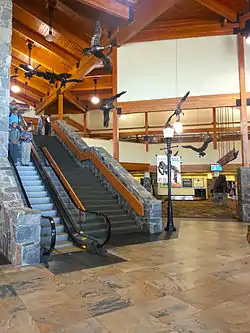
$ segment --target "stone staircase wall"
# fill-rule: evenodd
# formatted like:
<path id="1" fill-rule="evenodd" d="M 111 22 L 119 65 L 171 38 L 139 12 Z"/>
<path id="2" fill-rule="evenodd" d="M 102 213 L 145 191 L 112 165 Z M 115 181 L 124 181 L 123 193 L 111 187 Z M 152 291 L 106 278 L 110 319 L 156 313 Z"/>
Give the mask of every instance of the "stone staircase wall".
<path id="1" fill-rule="evenodd" d="M 123 208 L 140 227 L 143 232 L 157 233 L 162 231 L 162 212 L 161 201 L 157 200 L 140 184 L 133 178 L 131 174 L 118 163 L 106 150 L 101 147 L 89 147 L 79 135 L 69 127 L 65 121 L 57 121 L 57 124 L 60 128 L 70 139 L 79 150 L 83 152 L 93 152 L 99 159 L 120 181 L 144 206 L 144 216 L 140 216 L 133 210 L 129 204 L 109 183 L 106 179 L 92 163 L 91 161 L 79 161 L 72 152 L 62 141 L 59 136 L 55 133 L 58 139 L 70 153 L 78 165 L 80 166 L 89 168 L 96 177 L 101 180 L 102 184 L 113 194 L 117 196 L 119 203 Z"/>

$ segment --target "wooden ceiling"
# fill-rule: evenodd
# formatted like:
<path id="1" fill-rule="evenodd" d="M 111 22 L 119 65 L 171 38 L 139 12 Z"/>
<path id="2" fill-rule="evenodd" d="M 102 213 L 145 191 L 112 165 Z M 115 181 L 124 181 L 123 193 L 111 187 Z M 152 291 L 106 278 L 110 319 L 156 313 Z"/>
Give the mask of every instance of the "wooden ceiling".
<path id="1" fill-rule="evenodd" d="M 58 0 L 53 16 L 53 34 L 56 40 L 51 43 L 43 38 L 49 33 L 49 16 L 45 0 L 13 0 L 13 20 L 12 53 L 11 75 L 15 74 L 14 69 L 21 63 L 28 63 L 28 54 L 27 41 L 33 41 L 33 46 L 31 57 L 33 66 L 42 65 L 41 70 L 72 73 L 74 78 L 81 78 L 86 75 L 83 83 L 70 85 L 64 91 L 65 98 L 68 102 L 65 106 L 73 113 L 84 112 L 86 103 L 91 106 L 90 99 L 93 94 L 94 86 L 93 78 L 98 77 L 97 89 L 101 99 L 108 98 L 112 93 L 112 75 L 108 74 L 95 59 L 88 58 L 82 54 L 82 49 L 89 46 L 92 33 L 96 20 L 100 20 L 103 27 L 104 35 L 103 39 L 107 40 L 109 30 L 120 45 L 130 42 L 136 42 L 178 38 L 231 34 L 237 24 L 238 14 L 246 13 L 248 9 L 247 0 L 98 0 Z M 50 85 L 42 78 L 34 77 L 30 80 L 26 79 L 23 72 L 20 68 L 16 82 L 22 90 L 19 94 L 10 93 L 13 97 L 37 107 L 38 112 L 56 101 L 56 89 Z M 129 24 L 129 7 L 134 8 L 134 21 Z"/>

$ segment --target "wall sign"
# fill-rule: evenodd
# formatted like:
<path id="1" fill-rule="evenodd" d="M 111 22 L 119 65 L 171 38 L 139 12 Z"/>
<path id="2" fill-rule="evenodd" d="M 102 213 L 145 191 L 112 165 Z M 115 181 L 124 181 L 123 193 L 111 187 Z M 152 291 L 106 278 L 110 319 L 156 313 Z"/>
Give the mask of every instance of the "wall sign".
<path id="1" fill-rule="evenodd" d="M 193 187 L 193 183 L 192 178 L 183 178 L 182 181 L 182 187 L 187 188 L 191 188 Z"/>

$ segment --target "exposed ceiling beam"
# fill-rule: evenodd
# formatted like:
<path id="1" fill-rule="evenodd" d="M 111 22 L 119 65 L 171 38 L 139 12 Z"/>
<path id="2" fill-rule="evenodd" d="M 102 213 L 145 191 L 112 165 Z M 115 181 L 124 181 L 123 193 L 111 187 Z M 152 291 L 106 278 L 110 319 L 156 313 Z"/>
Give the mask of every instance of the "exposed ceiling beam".
<path id="1" fill-rule="evenodd" d="M 161 112 L 170 111 L 175 109 L 177 104 L 181 97 L 176 98 L 156 99 L 146 100 L 126 102 L 121 102 L 117 105 L 122 108 L 122 113 L 125 114 L 135 113 L 156 112 Z M 204 109 L 216 107 L 235 106 L 236 104 L 236 99 L 240 99 L 239 92 L 234 94 L 207 95 L 205 96 L 190 96 L 182 106 L 182 110 L 195 109 Z M 250 97 L 250 93 L 248 93 L 248 97 Z"/>
<path id="2" fill-rule="evenodd" d="M 238 27 L 238 24 L 228 24 L 222 25 L 221 23 L 212 21 L 188 20 L 182 20 L 184 21 L 166 22 L 155 22 L 150 25 L 129 41 L 132 43 L 137 42 L 155 41 L 158 40 L 176 39 L 196 37 L 210 36 L 225 35 L 232 34 L 234 28 Z"/>
<path id="3" fill-rule="evenodd" d="M 24 103 L 26 103 L 31 106 L 34 107 L 34 105 L 39 101 L 37 100 L 36 100 L 26 95 L 25 97 L 25 95 L 21 93 L 17 94 L 11 91 L 10 90 L 10 95 L 11 97 Z"/>
<path id="4" fill-rule="evenodd" d="M 71 91 L 77 91 L 94 90 L 94 82 L 92 77 L 86 76 L 83 81 L 82 83 L 75 84 L 71 89 Z M 112 89 L 112 76 L 110 75 L 103 75 L 105 76 L 100 76 L 98 79 L 96 88 L 97 90 L 101 89 Z"/>
<path id="5" fill-rule="evenodd" d="M 181 0 L 159 0 L 155 1 L 149 0 L 143 0 L 139 5 L 135 11 L 134 16 L 134 22 L 129 25 L 120 28 L 117 39 L 119 45 L 126 43 L 133 37 L 154 21 L 161 15 Z"/>
<path id="6" fill-rule="evenodd" d="M 232 22 L 237 22 L 237 13 L 229 7 L 225 5 L 217 0 L 194 0 L 197 2 L 214 12 L 223 17 L 227 19 Z"/>
<path id="7" fill-rule="evenodd" d="M 129 20 L 129 7 L 126 5 L 113 0 L 75 0 L 78 2 L 82 4 L 87 5 L 96 9 L 125 20 Z"/>
<path id="8" fill-rule="evenodd" d="M 80 59 L 63 48 L 52 42 L 52 43 L 45 40 L 44 36 L 38 33 L 26 26 L 15 18 L 13 18 L 12 23 L 12 29 L 16 31 L 27 37 L 27 39 L 28 39 L 40 45 L 62 59 L 66 61 L 71 64 L 71 67 L 73 65 L 80 60 Z"/>
<path id="9" fill-rule="evenodd" d="M 24 80 L 26 81 L 28 80 L 29 82 L 35 88 L 46 94 L 49 89 L 51 88 L 47 82 L 49 82 L 39 77 L 33 76 L 31 80 L 29 80 L 26 78 L 25 77 L 25 75 L 24 75 L 26 71 L 24 69 L 20 68 L 19 67 L 19 63 L 20 64 L 24 62 L 23 61 L 17 58 L 12 56 L 12 66 L 13 68 L 11 68 L 12 72 L 12 75 L 14 75 L 14 66 L 19 68 L 19 75 L 19 79 L 22 79 L 22 83 Z"/>
<path id="10" fill-rule="evenodd" d="M 84 113 L 86 112 L 86 110 L 84 106 L 76 99 L 75 98 L 75 97 L 68 93 L 65 93 L 64 95 L 65 99 L 66 99 L 72 104 L 75 106 Z"/>
<path id="11" fill-rule="evenodd" d="M 70 41 L 73 41 L 80 46 L 84 48 L 89 45 L 89 39 L 84 39 L 84 37 L 81 37 L 81 29 L 77 29 L 76 24 L 67 16 L 65 14 L 63 19 L 62 17 L 62 22 L 69 22 L 66 29 L 66 25 L 62 24 L 56 18 L 54 14 L 53 24 L 53 28 L 60 34 Z M 39 4 L 36 0 L 35 4 L 33 0 L 15 0 L 13 7 L 13 12 L 15 17 L 15 10 L 19 10 L 20 8 L 39 20 L 48 25 L 49 22 L 47 10 L 43 4 Z M 74 26 L 74 31 L 73 29 Z"/>
<path id="12" fill-rule="evenodd" d="M 33 59 L 44 67 L 52 71 L 54 70 L 59 73 L 67 71 L 72 66 L 66 66 L 61 62 L 58 61 L 58 58 L 50 54 L 49 56 L 46 50 L 45 50 L 40 47 L 36 45 L 34 45 L 32 49 L 31 56 L 32 60 Z M 14 31 L 13 30 L 12 37 L 12 48 L 23 54 L 27 57 L 28 51 L 27 44 L 26 46 L 27 40 L 27 39 L 21 37 L 21 35 Z"/>
<path id="13" fill-rule="evenodd" d="M 28 96 L 37 100 L 37 101 L 41 100 L 39 99 L 44 96 L 41 92 L 35 89 L 28 85 L 28 81 L 25 82 L 27 82 L 27 86 L 24 82 L 19 81 L 21 80 L 16 79 L 16 81 L 11 81 L 10 86 L 11 84 L 11 86 L 15 84 L 20 87 L 22 93 L 24 93 L 24 95 L 28 95 Z"/>

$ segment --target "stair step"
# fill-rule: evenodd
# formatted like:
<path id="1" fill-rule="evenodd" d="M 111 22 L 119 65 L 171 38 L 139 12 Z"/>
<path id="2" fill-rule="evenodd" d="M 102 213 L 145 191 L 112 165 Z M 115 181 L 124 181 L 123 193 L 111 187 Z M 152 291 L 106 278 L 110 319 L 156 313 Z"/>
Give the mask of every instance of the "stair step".
<path id="1" fill-rule="evenodd" d="M 98 222 L 94 221 L 91 223 L 83 223 L 82 225 L 78 224 L 76 225 L 86 231 L 91 230 L 101 230 L 105 228 L 105 222 Z M 116 229 L 120 227 L 123 227 L 130 228 L 130 227 L 135 225 L 135 222 L 131 220 L 127 220 L 121 221 L 115 220 L 117 221 L 112 221 L 111 225 L 112 231 L 112 232 Z"/>
<path id="2" fill-rule="evenodd" d="M 22 170 L 24 171 L 19 171 L 20 176 L 22 179 L 22 176 L 37 176 L 37 172 L 35 170 Z M 26 168 L 28 169 L 28 167 Z"/>
<path id="3" fill-rule="evenodd" d="M 41 231 L 41 235 L 45 236 L 46 235 L 51 235 L 51 230 L 50 226 L 46 224 L 47 225 L 42 225 Z M 64 232 L 64 225 L 60 224 L 56 224 L 56 233 L 58 233 L 59 234 Z"/>
<path id="4" fill-rule="evenodd" d="M 36 204 L 32 205 L 32 209 L 43 211 L 46 211 L 53 210 L 54 206 L 54 204 L 52 203 L 49 203 L 45 204 Z"/>
<path id="5" fill-rule="evenodd" d="M 49 223 L 48 219 L 42 218 L 41 219 L 41 224 L 42 228 L 44 226 L 49 226 L 50 223 Z M 60 224 L 61 220 L 61 218 L 57 216 L 54 217 L 53 215 L 53 219 L 56 225 Z M 44 212 L 41 214 L 44 216 L 49 216 L 45 214 L 44 213 Z"/>
<path id="6" fill-rule="evenodd" d="M 41 185 L 43 186 L 26 186 L 25 184 L 24 188 L 25 187 L 26 192 L 41 192 L 45 191 L 45 186 Z"/>
<path id="7" fill-rule="evenodd" d="M 119 227 L 112 229 L 112 235 L 117 234 L 123 234 L 130 233 L 141 232 L 139 227 L 135 225 L 131 225 L 129 226 L 125 226 Z M 106 229 L 99 229 L 95 230 L 87 231 L 86 234 L 88 236 L 93 236 L 93 237 L 102 239 L 104 237 L 106 230 Z"/>
<path id="8" fill-rule="evenodd" d="M 35 181 L 40 180 L 40 179 L 39 175 L 29 176 L 30 175 L 26 175 L 21 177 L 22 181 Z"/>
<path id="9" fill-rule="evenodd" d="M 72 248 L 73 247 L 74 249 L 73 244 L 73 243 L 69 241 L 59 241 L 61 242 L 57 242 L 55 248 L 55 250 L 60 249 Z"/>
<path id="10" fill-rule="evenodd" d="M 40 204 L 47 204 L 51 202 L 51 201 L 50 197 L 34 197 L 36 198 L 32 197 L 34 198 L 29 198 L 29 200 L 31 204 L 31 205 Z"/>
<path id="11" fill-rule="evenodd" d="M 44 183 L 40 180 L 23 180 L 23 179 L 22 177 L 22 182 L 24 186 L 42 186 L 43 184 Z"/>
<path id="12" fill-rule="evenodd" d="M 55 210 L 50 210 L 46 211 L 42 211 L 42 215 L 45 216 L 54 217 L 52 218 L 57 217 L 57 211 Z"/>
<path id="13" fill-rule="evenodd" d="M 43 198 L 48 196 L 48 195 L 47 191 L 36 191 L 34 192 L 30 191 L 26 191 L 28 197 L 31 198 Z"/>
<path id="14" fill-rule="evenodd" d="M 17 170 L 21 172 L 26 171 L 24 172 L 31 171 L 36 171 L 35 167 L 32 165 L 28 165 L 30 166 L 17 166 Z"/>
<path id="15" fill-rule="evenodd" d="M 57 243 L 65 241 L 69 241 L 68 240 L 69 237 L 67 233 L 63 232 L 61 233 L 57 233 L 56 236 L 56 246 L 57 244 Z M 49 233 L 46 237 L 42 236 L 41 241 L 42 244 L 50 244 L 51 238 Z"/>

